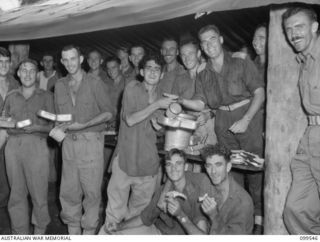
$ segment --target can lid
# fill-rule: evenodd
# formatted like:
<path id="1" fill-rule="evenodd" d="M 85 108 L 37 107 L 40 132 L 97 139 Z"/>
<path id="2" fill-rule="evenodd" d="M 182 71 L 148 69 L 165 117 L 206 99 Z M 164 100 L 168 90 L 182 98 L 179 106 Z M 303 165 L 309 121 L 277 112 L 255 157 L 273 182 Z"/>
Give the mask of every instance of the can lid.
<path id="1" fill-rule="evenodd" d="M 171 103 L 169 106 L 169 108 L 172 113 L 177 115 L 181 113 L 182 112 L 182 108 L 180 104 L 178 103 Z"/>

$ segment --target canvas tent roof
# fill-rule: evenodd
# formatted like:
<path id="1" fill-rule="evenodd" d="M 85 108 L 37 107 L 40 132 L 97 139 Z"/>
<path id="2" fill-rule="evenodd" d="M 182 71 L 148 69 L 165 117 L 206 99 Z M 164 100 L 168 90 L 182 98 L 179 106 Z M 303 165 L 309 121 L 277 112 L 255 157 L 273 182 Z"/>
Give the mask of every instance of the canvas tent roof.
<path id="1" fill-rule="evenodd" d="M 216 23 L 225 34 L 225 43 L 232 49 L 237 49 L 251 38 L 252 32 L 256 24 L 266 20 L 268 16 L 268 5 L 295 2 L 290 0 L 169 0 L 70 0 L 29 0 L 34 4 L 26 4 L 19 8 L 8 12 L 0 12 L 0 41 L 4 43 L 23 40 L 31 43 L 31 50 L 36 55 L 46 50 L 57 49 L 68 43 L 74 43 L 84 47 L 93 46 L 106 54 L 112 54 L 117 46 L 135 42 L 141 42 L 154 50 L 164 36 L 170 34 L 183 34 L 187 32 L 195 34 L 201 25 L 209 23 Z M 212 11 L 212 13 L 197 20 L 194 19 L 194 13 Z M 305 0 L 304 2 L 315 4 L 319 0 Z M 231 10 L 244 9 L 237 11 Z"/>

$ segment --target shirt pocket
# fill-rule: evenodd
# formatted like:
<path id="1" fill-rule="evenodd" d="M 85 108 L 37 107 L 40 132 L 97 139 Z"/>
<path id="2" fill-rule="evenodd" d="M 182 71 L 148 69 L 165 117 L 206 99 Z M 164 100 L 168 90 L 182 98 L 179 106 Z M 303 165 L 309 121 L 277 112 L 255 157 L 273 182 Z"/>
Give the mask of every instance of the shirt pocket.
<path id="1" fill-rule="evenodd" d="M 237 96 L 242 94 L 244 91 L 244 87 L 243 82 L 241 78 L 242 78 L 242 73 L 239 72 L 241 71 L 236 70 L 232 70 L 227 76 L 228 90 L 229 94 L 233 96 Z"/>
<path id="2" fill-rule="evenodd" d="M 58 98 L 56 102 L 60 113 L 68 113 L 67 109 L 68 103 L 68 98 L 66 97 L 62 97 L 64 98 Z"/>
<path id="3" fill-rule="evenodd" d="M 310 103 L 313 105 L 320 105 L 320 85 L 317 83 L 310 83 L 309 88 Z"/>

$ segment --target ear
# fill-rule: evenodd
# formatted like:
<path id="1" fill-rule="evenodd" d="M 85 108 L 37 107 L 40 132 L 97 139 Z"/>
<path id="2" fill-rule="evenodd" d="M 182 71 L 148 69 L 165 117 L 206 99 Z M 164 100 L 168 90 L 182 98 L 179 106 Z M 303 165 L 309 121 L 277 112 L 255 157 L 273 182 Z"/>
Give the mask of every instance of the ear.
<path id="1" fill-rule="evenodd" d="M 84 59 L 84 58 L 81 54 L 80 59 L 80 64 L 82 64 Z"/>
<path id="2" fill-rule="evenodd" d="M 100 60 L 100 65 L 102 65 L 103 61 L 103 59 Z"/>
<path id="3" fill-rule="evenodd" d="M 63 60 L 61 57 L 60 61 L 62 65 L 64 65 Z"/>
<path id="4" fill-rule="evenodd" d="M 140 74 L 143 78 L 144 76 L 144 70 L 142 69 L 140 69 Z"/>
<path id="5" fill-rule="evenodd" d="M 132 62 L 132 58 L 130 54 L 129 56 L 128 59 L 129 57 L 130 62 Z"/>
<path id="6" fill-rule="evenodd" d="M 43 61 L 40 61 L 40 65 L 43 67 L 44 66 Z"/>
<path id="7" fill-rule="evenodd" d="M 161 80 L 164 76 L 164 72 L 161 72 L 160 78 Z"/>
<path id="8" fill-rule="evenodd" d="M 316 21 L 312 23 L 311 27 L 312 33 L 316 33 L 318 31 L 319 23 Z"/>
<path id="9" fill-rule="evenodd" d="M 229 173 L 232 167 L 232 164 L 230 160 L 227 164 L 227 172 Z"/>
<path id="10" fill-rule="evenodd" d="M 225 43 L 224 42 L 224 40 L 222 36 L 220 36 L 219 39 L 221 44 Z"/>
<path id="11" fill-rule="evenodd" d="M 19 69 L 18 68 L 17 75 L 20 79 L 21 78 L 21 74 Z"/>

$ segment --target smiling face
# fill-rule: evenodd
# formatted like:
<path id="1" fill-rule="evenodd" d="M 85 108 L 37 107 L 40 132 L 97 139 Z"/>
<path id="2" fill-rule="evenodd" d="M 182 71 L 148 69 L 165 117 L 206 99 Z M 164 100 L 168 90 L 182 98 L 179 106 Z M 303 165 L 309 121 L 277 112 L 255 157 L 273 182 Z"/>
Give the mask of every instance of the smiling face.
<path id="1" fill-rule="evenodd" d="M 102 63 L 102 59 L 100 53 L 99 53 L 96 51 L 91 51 L 93 52 L 89 53 L 87 61 L 89 66 L 92 71 L 94 71 L 100 68 L 100 66 Z"/>
<path id="2" fill-rule="evenodd" d="M 115 61 L 110 61 L 108 62 L 107 62 L 106 66 L 107 68 L 107 72 L 111 79 L 114 80 L 120 75 L 120 65 Z"/>
<path id="3" fill-rule="evenodd" d="M 217 155 L 212 155 L 214 156 L 207 157 L 205 166 L 207 173 L 209 176 L 211 181 L 214 185 L 218 185 L 225 181 L 227 179 L 229 171 L 231 170 L 231 162 L 227 162 L 223 156 Z"/>
<path id="4" fill-rule="evenodd" d="M 150 61 L 147 61 L 143 69 L 140 70 L 140 74 L 144 77 L 144 80 L 147 84 L 152 85 L 157 85 L 160 79 L 161 75 L 161 66 L 158 64 L 153 60 L 148 60 Z"/>
<path id="5" fill-rule="evenodd" d="M 165 166 L 166 172 L 169 178 L 172 182 L 175 182 L 180 180 L 184 177 L 185 171 L 185 162 L 183 158 L 179 154 L 175 154 L 173 155 L 172 155 L 171 159 L 165 161 Z"/>
<path id="6" fill-rule="evenodd" d="M 37 72 L 37 68 L 34 64 L 27 62 L 26 63 L 22 63 L 19 68 L 17 73 L 21 81 L 22 86 L 27 88 L 31 87 L 35 85 Z"/>
<path id="7" fill-rule="evenodd" d="M 83 56 L 81 56 L 75 48 L 73 48 L 68 50 L 62 51 L 62 55 L 61 62 L 65 67 L 69 74 L 73 75 L 77 73 L 79 71 L 81 71 L 81 64 L 83 61 Z"/>
<path id="8" fill-rule="evenodd" d="M 203 50 L 208 57 L 213 59 L 217 58 L 222 54 L 223 48 L 222 49 L 223 40 L 222 36 L 221 36 L 217 33 L 214 30 L 210 29 L 200 35 L 199 38 L 201 42 L 201 46 Z"/>
<path id="9" fill-rule="evenodd" d="M 266 53 L 266 48 L 267 34 L 266 27 L 260 27 L 255 31 L 252 43 L 254 49 L 257 55 L 265 55 Z"/>
<path id="10" fill-rule="evenodd" d="M 176 42 L 177 41 L 171 40 L 167 40 L 163 42 L 161 49 L 161 54 L 163 57 L 166 64 L 170 64 L 176 61 L 179 52 L 178 51 L 178 46 Z"/>
<path id="11" fill-rule="evenodd" d="M 180 51 L 180 56 L 183 63 L 186 68 L 186 69 L 191 70 L 193 69 L 199 64 L 200 60 L 200 54 L 201 56 L 200 50 L 198 50 L 196 46 L 195 46 L 191 43 L 181 46 Z"/>
<path id="12" fill-rule="evenodd" d="M 291 16 L 284 21 L 284 28 L 288 39 L 290 43 L 297 52 L 305 52 L 309 47 L 313 38 L 317 35 L 316 34 L 318 27 L 318 22 L 312 21 L 310 19 L 304 12 L 299 12 Z"/>

